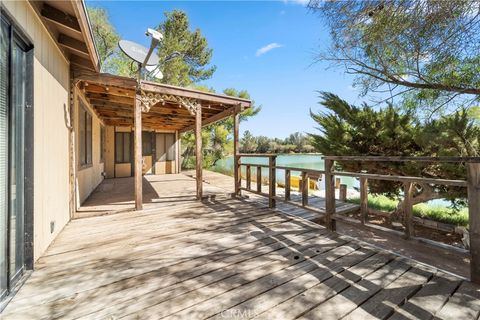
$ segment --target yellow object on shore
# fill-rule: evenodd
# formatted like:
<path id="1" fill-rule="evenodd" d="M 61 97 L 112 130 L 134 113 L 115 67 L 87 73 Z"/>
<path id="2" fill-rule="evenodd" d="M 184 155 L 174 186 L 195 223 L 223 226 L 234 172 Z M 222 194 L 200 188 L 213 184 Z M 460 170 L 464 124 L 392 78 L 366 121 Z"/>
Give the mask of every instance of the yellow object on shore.
<path id="1" fill-rule="evenodd" d="M 295 188 L 299 190 L 300 190 L 300 186 L 301 180 L 302 180 L 300 176 L 291 176 L 290 179 L 290 184 L 291 188 Z M 311 190 L 315 190 L 317 189 L 316 180 L 310 179 L 308 179 L 309 183 L 309 189 Z"/>

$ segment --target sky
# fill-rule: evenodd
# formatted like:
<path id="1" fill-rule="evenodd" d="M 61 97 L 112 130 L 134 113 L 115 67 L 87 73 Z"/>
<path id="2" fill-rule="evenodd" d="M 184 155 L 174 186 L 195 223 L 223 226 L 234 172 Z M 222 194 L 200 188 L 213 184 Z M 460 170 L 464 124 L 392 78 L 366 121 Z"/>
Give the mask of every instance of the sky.
<path id="1" fill-rule="evenodd" d="M 314 112 L 322 110 L 319 104 L 318 91 L 331 91 L 351 103 L 361 103 L 358 93 L 352 86 L 352 77 L 345 74 L 343 69 L 333 68 L 326 62 L 315 62 L 315 57 L 329 46 L 329 35 L 320 17 L 305 7 L 305 1 L 300 0 L 292 1 L 104 1 L 87 1 L 87 6 L 99 6 L 107 9 L 111 21 L 123 39 L 134 41 L 148 47 L 151 41 L 144 34 L 148 27 L 156 27 L 164 18 L 163 12 L 178 9 L 185 11 L 189 15 L 191 29 L 199 28 L 213 50 L 212 64 L 218 67 L 212 78 L 202 83 L 220 92 L 231 87 L 241 90 L 247 90 L 256 104 L 262 107 L 261 113 L 240 125 L 241 135 L 246 129 L 255 135 L 284 138 L 294 132 L 312 133 L 316 131 L 314 122 L 309 115 L 310 108 Z"/>

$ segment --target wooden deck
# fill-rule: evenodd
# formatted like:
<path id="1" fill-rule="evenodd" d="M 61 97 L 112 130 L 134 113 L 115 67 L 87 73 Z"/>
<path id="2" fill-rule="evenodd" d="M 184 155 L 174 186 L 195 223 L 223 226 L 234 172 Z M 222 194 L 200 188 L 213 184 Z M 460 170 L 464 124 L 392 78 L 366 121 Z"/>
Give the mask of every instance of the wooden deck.
<path id="1" fill-rule="evenodd" d="M 174 202 L 166 201 L 157 203 L 143 212 L 129 212 L 78 219 L 69 223 L 43 257 L 39 259 L 36 269 L 2 314 L 2 319 L 149 319 L 204 319 L 208 318 L 225 319 L 253 318 L 258 319 L 420 319 L 477 319 L 480 312 L 480 288 L 455 276 L 381 250 L 348 237 L 327 232 L 324 228 L 306 220 L 268 209 L 262 204 L 247 200 L 221 199 L 199 203 L 186 195 L 196 186 L 193 180 L 185 178 L 175 183 L 170 181 L 170 190 L 178 190 Z M 182 189 L 185 196 L 180 198 Z"/>

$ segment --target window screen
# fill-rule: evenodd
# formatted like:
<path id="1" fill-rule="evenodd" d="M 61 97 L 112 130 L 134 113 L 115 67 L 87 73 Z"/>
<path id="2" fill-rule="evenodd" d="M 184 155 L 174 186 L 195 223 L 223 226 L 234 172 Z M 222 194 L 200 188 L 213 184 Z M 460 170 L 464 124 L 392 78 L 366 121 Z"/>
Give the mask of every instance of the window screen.
<path id="1" fill-rule="evenodd" d="M 131 153 L 131 133 L 129 132 L 116 132 L 115 135 L 115 162 L 118 163 L 130 163 Z"/>
<path id="2" fill-rule="evenodd" d="M 156 133 L 156 158 L 160 161 L 175 161 L 175 134 L 165 133 Z"/>

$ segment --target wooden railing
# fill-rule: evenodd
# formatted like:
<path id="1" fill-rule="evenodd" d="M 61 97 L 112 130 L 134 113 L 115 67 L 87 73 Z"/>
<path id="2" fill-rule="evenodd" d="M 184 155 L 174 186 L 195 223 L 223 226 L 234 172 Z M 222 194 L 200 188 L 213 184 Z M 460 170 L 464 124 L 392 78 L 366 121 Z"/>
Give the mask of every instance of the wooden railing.
<path id="1" fill-rule="evenodd" d="M 468 197 L 469 221 L 469 231 L 471 262 L 471 278 L 473 282 L 480 283 L 480 157 L 397 157 L 343 156 L 325 156 L 321 157 L 324 161 L 324 170 L 309 169 L 284 166 L 276 166 L 276 154 L 239 154 L 235 157 L 234 164 L 238 178 L 235 183 L 235 192 L 238 196 L 242 190 L 255 193 L 269 198 L 269 207 L 275 207 L 277 199 L 318 213 L 323 215 L 326 227 L 333 232 L 336 228 L 336 220 L 346 220 L 345 216 L 336 214 L 335 185 L 335 176 L 342 176 L 359 178 L 360 186 L 360 223 L 364 225 L 368 223 L 368 180 L 381 180 L 403 182 L 404 201 L 403 202 L 405 238 L 410 239 L 414 236 L 413 221 L 413 204 L 414 184 L 419 183 L 463 187 L 467 187 Z M 467 180 L 440 179 L 410 176 L 387 175 L 358 172 L 334 171 L 334 161 L 381 162 L 444 162 L 465 163 L 467 170 Z M 325 211 L 309 206 L 308 195 L 308 176 L 317 176 L 323 174 L 325 182 Z M 301 175 L 301 182 L 299 190 L 302 199 L 301 204 L 291 201 L 291 192 L 290 179 L 292 171 L 298 171 Z M 283 169 L 285 173 L 285 189 L 284 198 L 276 195 L 276 169 Z M 249 157 L 268 158 L 268 164 L 256 164 L 242 163 L 242 158 Z M 262 168 L 268 168 L 268 193 L 262 192 Z M 251 187 L 252 178 L 251 171 L 252 167 L 256 167 L 256 190 Z M 246 185 L 242 188 L 241 167 L 246 169 Z"/>

